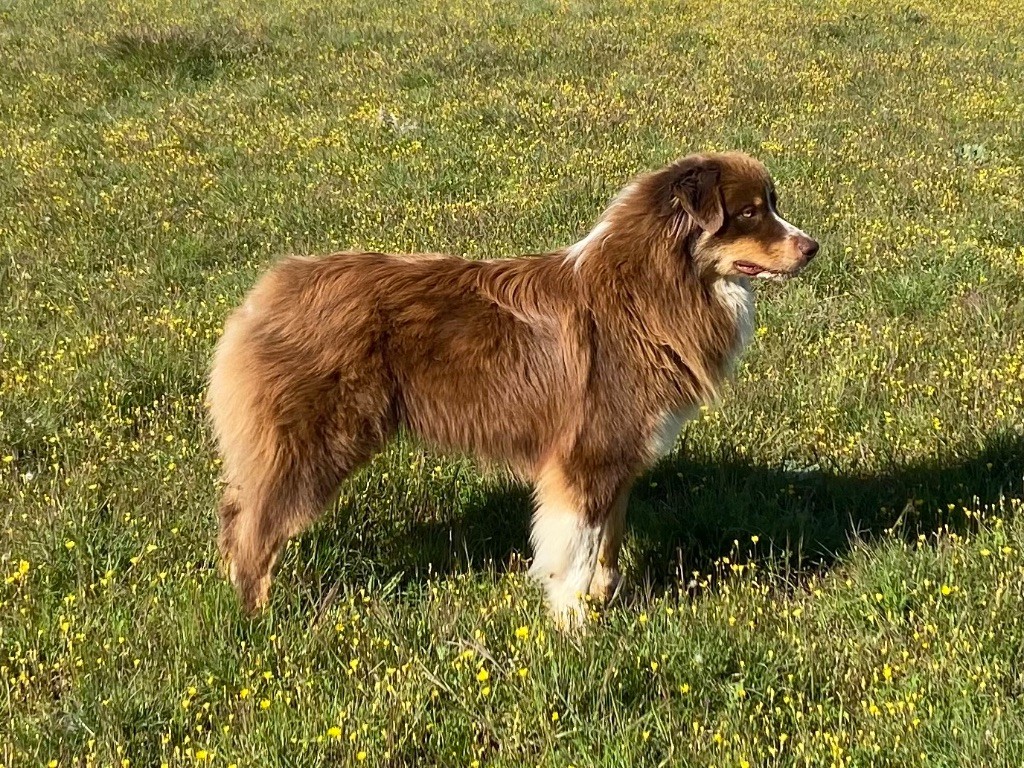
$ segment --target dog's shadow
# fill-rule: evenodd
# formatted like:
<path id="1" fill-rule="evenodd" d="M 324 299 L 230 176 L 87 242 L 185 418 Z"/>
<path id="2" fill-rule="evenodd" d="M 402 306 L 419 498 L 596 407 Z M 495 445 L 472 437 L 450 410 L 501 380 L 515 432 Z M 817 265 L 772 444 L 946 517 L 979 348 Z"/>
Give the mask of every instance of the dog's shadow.
<path id="1" fill-rule="evenodd" d="M 963 509 L 996 503 L 1004 495 L 1021 495 L 1024 472 L 1024 439 L 1016 435 L 993 436 L 974 456 L 899 466 L 878 474 L 842 474 L 815 467 L 765 467 L 738 456 L 699 456 L 683 448 L 639 479 L 630 499 L 624 569 L 632 582 L 660 588 L 710 570 L 715 562 L 735 549 L 791 559 L 803 566 L 828 567 L 858 540 L 872 537 L 896 525 L 898 534 L 912 537 L 944 525 L 959 531 L 969 523 Z M 356 578 L 383 582 L 416 581 L 470 570 L 519 568 L 529 553 L 530 492 L 527 488 L 499 478 L 442 510 L 435 506 L 427 516 L 396 514 L 384 522 L 341 505 L 336 518 L 313 529 L 301 549 L 309 553 L 324 551 L 331 557 L 305 559 L 308 566 L 300 575 L 308 599 L 316 603 L 338 583 Z"/>

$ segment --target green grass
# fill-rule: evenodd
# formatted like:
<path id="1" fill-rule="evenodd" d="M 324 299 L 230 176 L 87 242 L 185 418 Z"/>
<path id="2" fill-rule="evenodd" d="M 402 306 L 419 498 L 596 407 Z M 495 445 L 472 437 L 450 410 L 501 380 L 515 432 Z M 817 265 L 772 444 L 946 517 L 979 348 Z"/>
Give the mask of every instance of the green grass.
<path id="1" fill-rule="evenodd" d="M 782 0 L 765 3 L 390 2 L 38 2 L 0 2 L 0 574 L 0 754 L 0 766 L 308 765 L 581 766 L 674 765 L 1022 765 L 1024 760 L 1024 312 L 1024 4 Z M 765 160 L 778 182 L 784 214 L 823 241 L 823 254 L 798 282 L 759 287 L 758 335 L 724 400 L 686 428 L 677 450 L 637 485 L 625 558 L 633 590 L 577 637 L 554 632 L 524 571 L 529 494 L 505 478 L 407 444 L 395 446 L 347 484 L 338 506 L 285 552 L 269 612 L 249 621 L 215 568 L 216 467 L 201 408 L 206 365 L 224 317 L 275 256 L 349 248 L 452 251 L 474 258 L 538 251 L 575 241 L 629 177 L 691 150 L 741 148 Z"/>

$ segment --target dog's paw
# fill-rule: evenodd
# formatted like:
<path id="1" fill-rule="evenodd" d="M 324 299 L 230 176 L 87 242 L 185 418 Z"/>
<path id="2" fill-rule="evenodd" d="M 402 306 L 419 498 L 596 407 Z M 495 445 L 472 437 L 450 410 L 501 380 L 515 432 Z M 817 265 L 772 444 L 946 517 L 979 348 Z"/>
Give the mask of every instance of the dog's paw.
<path id="1" fill-rule="evenodd" d="M 242 604 L 243 611 L 250 616 L 260 613 L 268 605 L 271 580 L 270 573 L 257 577 L 250 576 L 239 570 L 234 562 L 228 561 L 223 564 L 229 581 L 235 589 Z"/>
<path id="2" fill-rule="evenodd" d="M 584 632 L 599 620 L 601 613 L 596 609 L 600 606 L 588 595 L 579 594 L 574 599 L 557 603 L 549 602 L 548 611 L 556 630 L 569 634 L 580 634 Z"/>
<path id="3" fill-rule="evenodd" d="M 591 582 L 589 590 L 589 595 L 592 600 L 607 605 L 618 595 L 621 583 L 621 572 L 617 569 L 612 569 L 599 565 Z"/>

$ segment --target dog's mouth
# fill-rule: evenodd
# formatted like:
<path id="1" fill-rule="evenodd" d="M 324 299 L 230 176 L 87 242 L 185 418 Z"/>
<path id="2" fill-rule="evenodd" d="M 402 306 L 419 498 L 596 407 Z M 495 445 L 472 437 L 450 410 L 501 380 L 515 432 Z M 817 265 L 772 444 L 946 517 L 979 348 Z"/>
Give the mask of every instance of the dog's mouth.
<path id="1" fill-rule="evenodd" d="M 761 279 L 784 280 L 794 276 L 799 272 L 798 268 L 790 271 L 772 270 L 751 262 L 743 261 L 736 261 L 733 265 L 736 270 L 748 276 Z"/>

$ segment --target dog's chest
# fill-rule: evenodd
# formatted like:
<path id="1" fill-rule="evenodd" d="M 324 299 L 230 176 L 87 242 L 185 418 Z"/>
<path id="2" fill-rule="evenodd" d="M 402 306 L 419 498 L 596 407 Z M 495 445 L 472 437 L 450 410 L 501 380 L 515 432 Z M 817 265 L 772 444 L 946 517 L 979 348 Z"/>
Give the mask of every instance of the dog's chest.
<path id="1" fill-rule="evenodd" d="M 648 442 L 648 448 L 653 459 L 659 459 L 670 453 L 674 446 L 683 425 L 689 420 L 695 417 L 698 411 L 698 406 L 691 406 L 675 411 L 667 411 L 661 414 L 657 420 Z"/>
<path id="2" fill-rule="evenodd" d="M 735 323 L 736 331 L 733 347 L 725 359 L 719 375 L 724 377 L 730 374 L 740 354 L 752 337 L 755 317 L 754 298 L 746 280 L 722 280 L 716 288 L 719 299 Z M 648 442 L 648 448 L 653 458 L 658 459 L 670 453 L 684 424 L 697 415 L 700 406 L 691 404 L 678 409 L 664 411 L 654 422 Z"/>
<path id="3" fill-rule="evenodd" d="M 735 322 L 736 332 L 732 351 L 727 357 L 722 376 L 730 374 L 740 354 L 749 342 L 753 334 L 755 318 L 754 295 L 749 286 L 748 280 L 742 278 L 733 280 L 727 279 L 719 281 L 715 289 L 722 305 Z"/>

